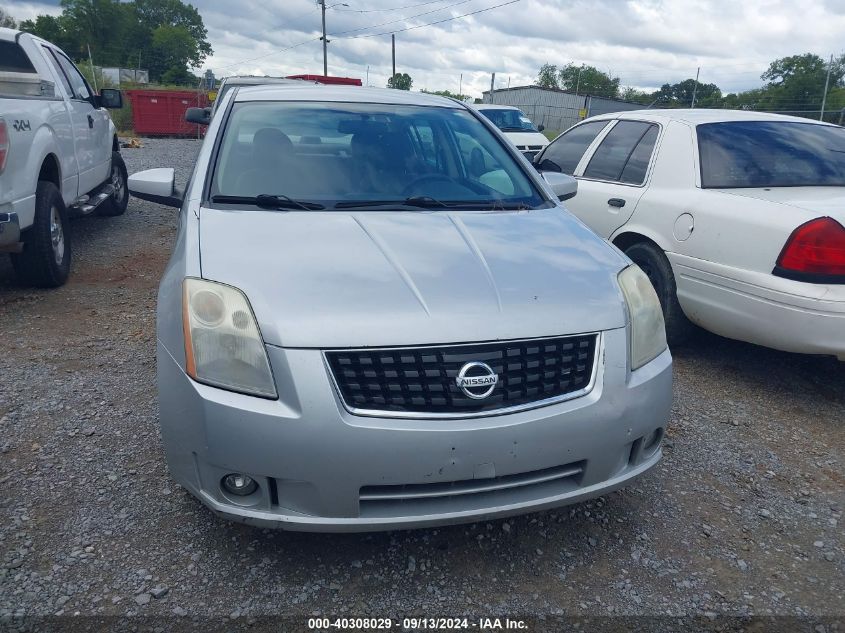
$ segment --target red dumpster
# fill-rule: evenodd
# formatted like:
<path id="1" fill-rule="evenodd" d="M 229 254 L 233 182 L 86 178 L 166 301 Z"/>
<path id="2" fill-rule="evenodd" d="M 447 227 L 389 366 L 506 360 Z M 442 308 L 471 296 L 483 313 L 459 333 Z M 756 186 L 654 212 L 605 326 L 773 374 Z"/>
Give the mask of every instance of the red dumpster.
<path id="1" fill-rule="evenodd" d="M 362 86 L 362 80 L 357 78 L 327 76 L 307 74 L 287 76 L 286 78 L 292 79 L 299 79 L 308 81 L 312 81 L 323 84 L 340 85 L 347 85 Z"/>
<path id="2" fill-rule="evenodd" d="M 210 104 L 206 94 L 193 91 L 151 90 L 138 89 L 124 91 L 132 104 L 133 125 L 135 133 L 140 135 L 163 136 L 196 136 L 199 127 L 201 135 L 205 133 L 205 128 L 185 121 L 185 111 L 190 107 L 206 107 Z"/>

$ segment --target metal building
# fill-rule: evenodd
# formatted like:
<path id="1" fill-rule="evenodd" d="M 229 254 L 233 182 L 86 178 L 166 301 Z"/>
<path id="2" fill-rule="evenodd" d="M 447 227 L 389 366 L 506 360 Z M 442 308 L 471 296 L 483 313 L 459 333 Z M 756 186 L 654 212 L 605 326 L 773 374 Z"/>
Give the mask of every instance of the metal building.
<path id="1" fill-rule="evenodd" d="M 546 129 L 561 132 L 589 116 L 620 111 L 643 109 L 642 104 L 581 94 L 576 94 L 557 89 L 544 88 L 536 86 L 522 86 L 503 89 L 483 92 L 483 103 L 487 104 L 508 105 L 518 107 L 537 125 L 544 125 Z"/>

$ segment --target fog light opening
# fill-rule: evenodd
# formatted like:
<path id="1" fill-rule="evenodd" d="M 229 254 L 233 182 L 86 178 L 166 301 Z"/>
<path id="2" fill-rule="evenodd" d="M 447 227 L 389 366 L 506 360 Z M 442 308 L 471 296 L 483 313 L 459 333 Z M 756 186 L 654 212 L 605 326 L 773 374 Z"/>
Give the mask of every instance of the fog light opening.
<path id="1" fill-rule="evenodd" d="M 643 456 L 650 456 L 656 452 L 662 440 L 664 433 L 664 428 L 658 428 L 644 438 L 642 449 Z"/>
<path id="2" fill-rule="evenodd" d="M 249 476 L 239 473 L 230 473 L 222 479 L 222 486 L 225 491 L 231 494 L 242 497 L 251 495 L 258 489 L 258 485 L 256 481 Z"/>

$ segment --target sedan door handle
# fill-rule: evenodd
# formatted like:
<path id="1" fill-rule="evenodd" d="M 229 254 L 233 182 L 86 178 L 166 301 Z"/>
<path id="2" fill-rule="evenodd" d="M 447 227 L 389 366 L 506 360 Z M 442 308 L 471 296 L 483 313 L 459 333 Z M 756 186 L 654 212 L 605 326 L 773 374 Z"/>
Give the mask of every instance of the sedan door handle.
<path id="1" fill-rule="evenodd" d="M 90 115 L 87 116 L 88 121 L 89 129 L 93 129 L 94 125 L 94 120 L 92 116 Z"/>
<path id="2" fill-rule="evenodd" d="M 625 206 L 626 202 L 624 199 L 618 198 L 612 198 L 608 200 L 607 204 L 614 207 L 621 208 Z"/>

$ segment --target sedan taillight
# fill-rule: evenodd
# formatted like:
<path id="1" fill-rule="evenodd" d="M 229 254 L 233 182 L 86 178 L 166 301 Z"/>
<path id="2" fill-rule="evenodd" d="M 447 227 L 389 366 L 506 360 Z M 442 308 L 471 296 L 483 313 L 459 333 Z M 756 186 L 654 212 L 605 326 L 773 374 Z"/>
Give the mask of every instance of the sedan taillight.
<path id="1" fill-rule="evenodd" d="M 9 150 L 9 136 L 5 120 L 0 117 L 0 173 L 2 173 L 5 167 Z"/>
<path id="2" fill-rule="evenodd" d="M 778 259 L 773 274 L 795 280 L 822 283 L 845 283 L 845 227 L 831 217 L 822 217 L 810 221 L 796 228 L 787 241 Z"/>

